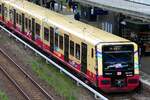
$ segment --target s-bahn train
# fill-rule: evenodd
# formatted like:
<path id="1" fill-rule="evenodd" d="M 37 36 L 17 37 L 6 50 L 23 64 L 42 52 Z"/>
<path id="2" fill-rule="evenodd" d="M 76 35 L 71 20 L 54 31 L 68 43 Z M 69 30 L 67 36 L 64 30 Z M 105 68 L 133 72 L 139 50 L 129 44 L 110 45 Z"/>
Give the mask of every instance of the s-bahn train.
<path id="1" fill-rule="evenodd" d="M 59 14 L 31 3 L 27 1 L 21 0 L 0 0 L 0 22 L 4 24 L 9 28 L 13 30 L 19 35 L 23 37 L 27 40 L 33 43 L 52 56 L 59 60 L 75 72 L 83 77 L 98 88 L 106 92 L 122 92 L 131 91 L 135 89 L 139 86 L 139 64 L 138 51 L 138 47 L 135 43 L 123 38 L 114 35 L 106 32 L 99 29 L 75 20 L 70 19 L 65 16 Z"/>

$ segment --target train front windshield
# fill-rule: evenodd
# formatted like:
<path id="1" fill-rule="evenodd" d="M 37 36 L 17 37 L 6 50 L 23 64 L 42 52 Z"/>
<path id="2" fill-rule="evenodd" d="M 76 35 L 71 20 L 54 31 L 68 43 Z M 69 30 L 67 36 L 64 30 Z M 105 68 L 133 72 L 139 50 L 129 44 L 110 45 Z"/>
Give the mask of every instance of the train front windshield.
<path id="1" fill-rule="evenodd" d="M 134 50 L 133 45 L 110 45 L 108 46 L 103 46 L 102 53 L 103 51 L 102 55 L 103 59 L 103 72 L 104 76 L 112 76 L 110 77 L 117 76 L 132 76 L 134 73 Z"/>

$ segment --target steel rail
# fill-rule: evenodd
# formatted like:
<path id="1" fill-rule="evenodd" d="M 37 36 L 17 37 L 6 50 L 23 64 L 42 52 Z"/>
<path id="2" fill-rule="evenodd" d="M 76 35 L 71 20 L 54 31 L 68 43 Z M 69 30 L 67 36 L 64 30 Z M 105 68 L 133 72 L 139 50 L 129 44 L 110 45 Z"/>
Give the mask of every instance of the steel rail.
<path id="1" fill-rule="evenodd" d="M 38 54 L 50 63 L 52 64 L 67 75 L 79 83 L 90 91 L 95 95 L 96 99 L 103 100 L 108 100 L 108 98 L 107 98 L 95 90 L 91 87 L 86 84 L 82 81 L 66 70 L 60 66 L 56 63 L 54 62 L 50 59 L 34 48 L 24 41 L 18 37 L 8 30 L 2 26 L 0 24 L 0 28 L 1 28 L 9 34 L 11 35 L 22 43 L 26 46 L 30 48 L 32 50 Z"/>
<path id="2" fill-rule="evenodd" d="M 0 64 L 0 69 L 6 76 L 15 86 L 20 93 L 28 100 L 32 100 L 30 98 L 23 90 L 14 80 L 5 70 L 2 66 L 4 65 Z"/>

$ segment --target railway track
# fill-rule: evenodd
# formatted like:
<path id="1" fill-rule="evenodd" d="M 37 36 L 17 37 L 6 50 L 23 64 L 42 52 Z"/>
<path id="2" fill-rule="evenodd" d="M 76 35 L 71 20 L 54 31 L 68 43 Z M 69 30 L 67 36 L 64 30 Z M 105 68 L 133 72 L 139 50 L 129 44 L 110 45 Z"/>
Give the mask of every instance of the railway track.
<path id="1" fill-rule="evenodd" d="M 18 85 L 11 77 L 5 70 L 6 69 L 4 69 L 2 64 L 0 64 L 0 68 L 1 72 L 5 75 L 15 88 L 17 88 L 17 89 L 23 97 L 23 98 L 28 99 L 30 98 L 27 96 L 27 95 Z"/>
<path id="2" fill-rule="evenodd" d="M 54 100 L 54 98 L 45 91 L 41 86 L 37 84 L 35 80 L 34 82 L 34 78 L 33 80 L 30 75 L 29 75 L 18 65 L 0 48 L 0 67 L 1 71 L 3 71 L 10 81 L 15 85 L 18 90 L 24 97 L 25 98 L 28 100 Z"/>

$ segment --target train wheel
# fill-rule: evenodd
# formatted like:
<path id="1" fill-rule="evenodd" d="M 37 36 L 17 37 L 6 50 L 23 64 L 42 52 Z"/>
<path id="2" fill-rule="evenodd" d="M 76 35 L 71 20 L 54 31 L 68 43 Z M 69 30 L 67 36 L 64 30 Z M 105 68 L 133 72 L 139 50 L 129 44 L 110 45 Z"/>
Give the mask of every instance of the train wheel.
<path id="1" fill-rule="evenodd" d="M 142 85 L 141 81 L 139 81 L 139 85 L 135 90 L 136 93 L 141 93 L 143 89 L 143 85 L 142 87 L 143 83 Z"/>

